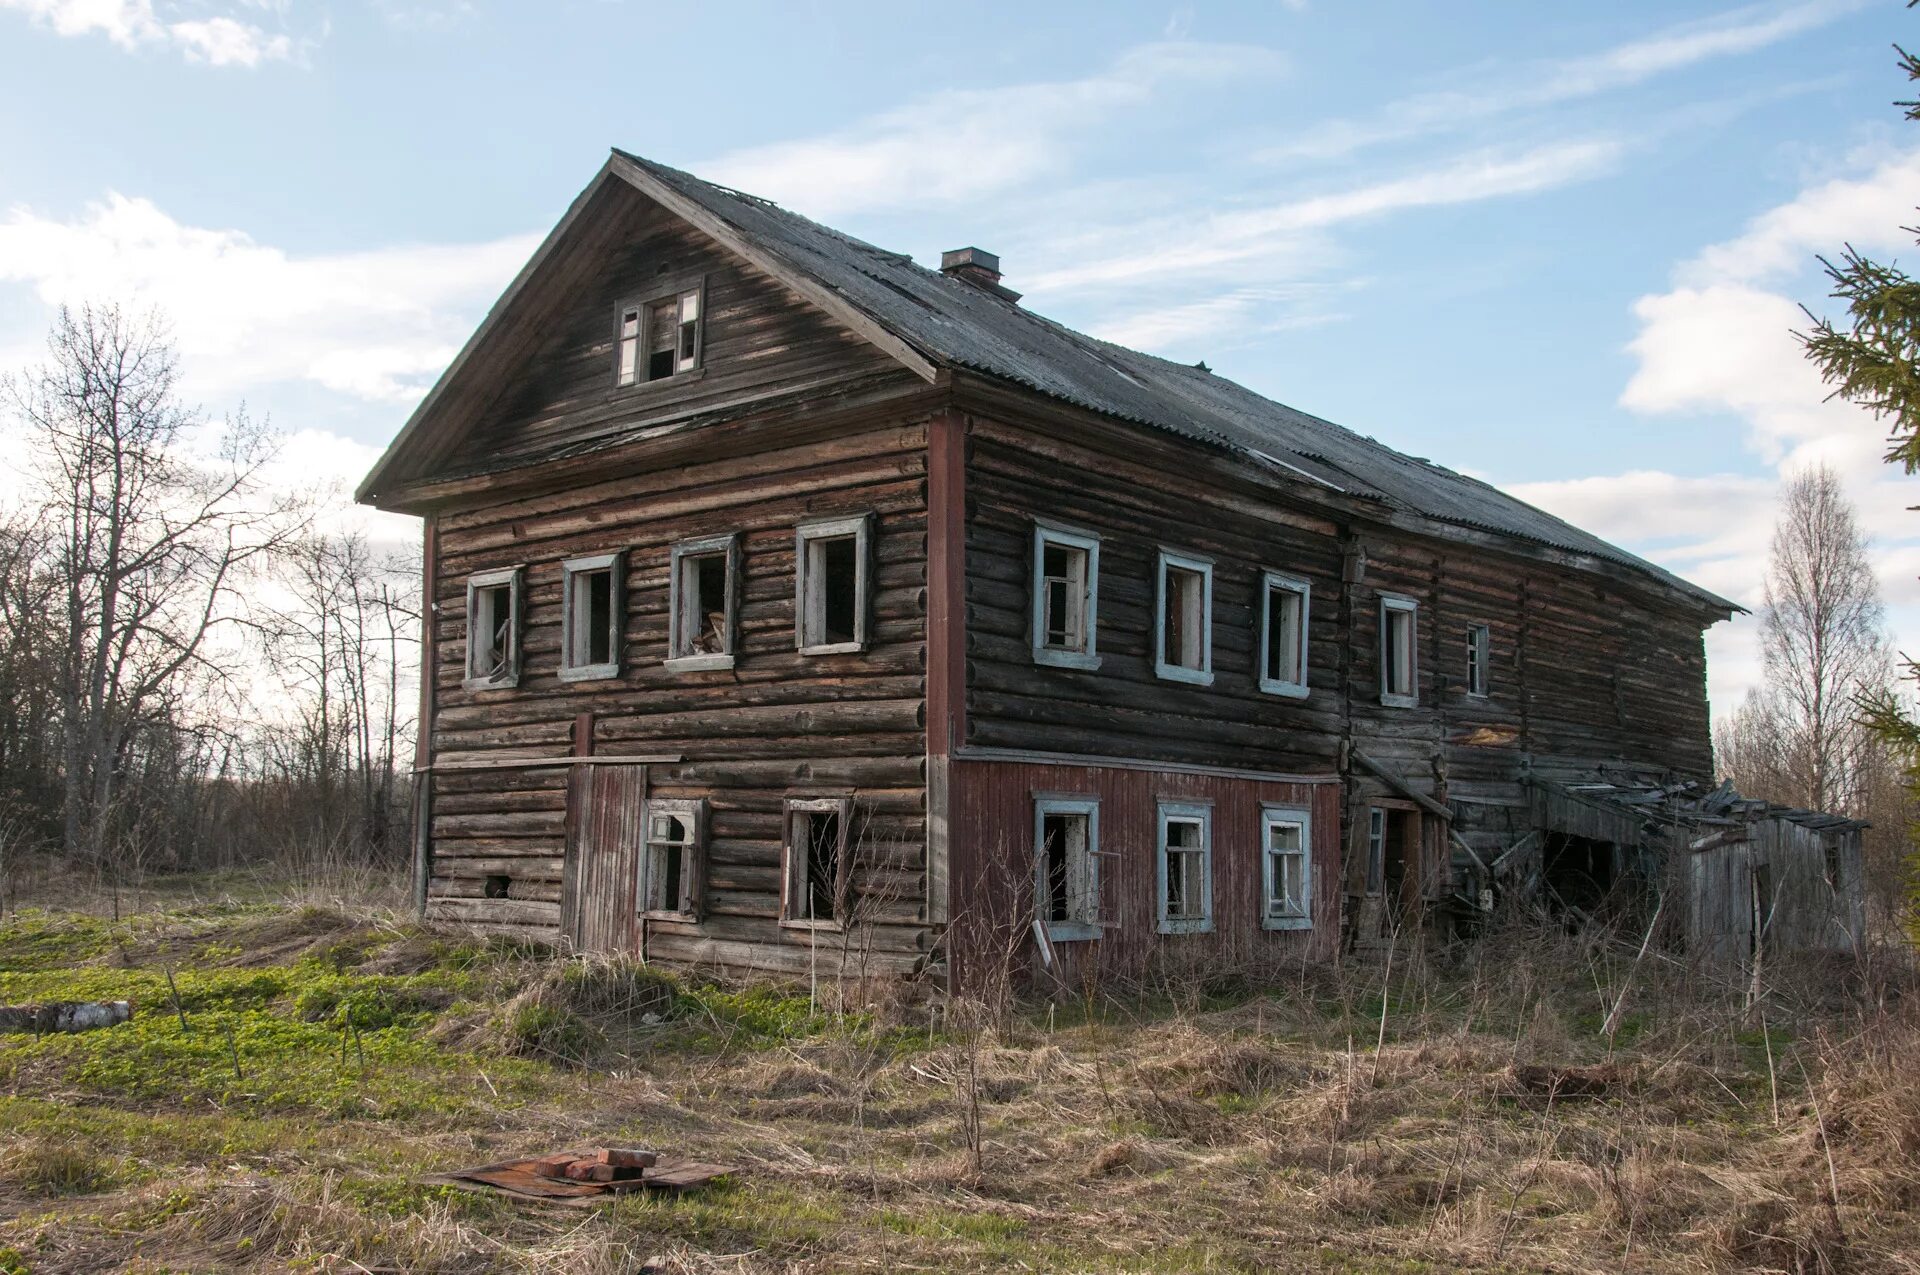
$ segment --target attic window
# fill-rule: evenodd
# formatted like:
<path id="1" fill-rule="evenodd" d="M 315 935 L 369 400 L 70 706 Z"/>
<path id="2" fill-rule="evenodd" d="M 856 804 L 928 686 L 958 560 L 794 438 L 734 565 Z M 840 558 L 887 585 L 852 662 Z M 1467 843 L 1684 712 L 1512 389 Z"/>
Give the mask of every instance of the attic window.
<path id="1" fill-rule="evenodd" d="M 702 348 L 702 290 L 701 286 L 679 288 L 645 301 L 624 303 L 617 312 L 616 384 L 623 387 L 645 382 L 664 380 L 698 367 Z"/>

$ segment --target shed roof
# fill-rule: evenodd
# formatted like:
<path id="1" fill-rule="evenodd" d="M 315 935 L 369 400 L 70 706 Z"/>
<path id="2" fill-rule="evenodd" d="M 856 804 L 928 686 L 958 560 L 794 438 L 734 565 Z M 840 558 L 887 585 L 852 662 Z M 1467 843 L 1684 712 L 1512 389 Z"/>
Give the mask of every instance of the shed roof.
<path id="1" fill-rule="evenodd" d="M 638 170 L 730 226 L 794 271 L 827 288 L 937 365 L 969 369 L 1102 414 L 1178 434 L 1271 463 L 1331 489 L 1447 523 L 1544 545 L 1629 567 L 1709 608 L 1731 613 L 1739 606 L 1477 479 L 1399 451 L 1323 419 L 1273 401 L 1215 373 L 1139 352 L 1074 331 L 988 290 L 915 263 L 910 256 L 877 247 L 764 200 L 616 150 Z"/>

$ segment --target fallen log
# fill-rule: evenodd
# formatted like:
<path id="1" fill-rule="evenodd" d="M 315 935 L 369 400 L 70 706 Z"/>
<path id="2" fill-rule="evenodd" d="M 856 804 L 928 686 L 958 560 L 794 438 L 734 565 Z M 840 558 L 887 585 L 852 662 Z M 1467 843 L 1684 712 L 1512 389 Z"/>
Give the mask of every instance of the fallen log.
<path id="1" fill-rule="evenodd" d="M 78 1032 L 116 1025 L 130 1020 L 134 1011 L 131 1000 L 114 1001 L 60 1002 L 26 1006 L 0 1006 L 0 1032 L 47 1034 L 58 1032 Z"/>

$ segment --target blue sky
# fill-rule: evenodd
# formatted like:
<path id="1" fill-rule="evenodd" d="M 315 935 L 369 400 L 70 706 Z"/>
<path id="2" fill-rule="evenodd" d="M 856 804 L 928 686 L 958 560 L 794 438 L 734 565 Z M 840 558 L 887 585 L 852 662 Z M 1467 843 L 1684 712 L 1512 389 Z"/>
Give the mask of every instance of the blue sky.
<path id="1" fill-rule="evenodd" d="M 1900 2 L 1458 4 L 738 5 L 246 0 L 0 0 L 0 365 L 30 359 L 55 303 L 117 296 L 170 314 L 194 396 L 216 412 L 243 400 L 291 432 L 294 469 L 356 478 L 613 144 L 771 198 L 925 262 L 966 243 L 997 251 L 1030 306 L 1098 335 L 1215 369 L 1271 396 L 1502 485 L 1749 605 L 1757 604 L 1774 487 L 1784 470 L 1820 459 L 1841 470 L 1874 538 L 1897 629 L 1920 630 L 1920 489 L 1877 464 L 1880 428 L 1824 395 L 1787 336 L 1799 303 L 1822 304 L 1813 255 L 1847 241 L 1892 255 L 1920 197 L 1920 132 L 1888 104 L 1906 93 L 1889 45 L 1920 33 Z M 1716 705 L 1729 710 L 1755 675 L 1750 620 L 1711 635 Z"/>

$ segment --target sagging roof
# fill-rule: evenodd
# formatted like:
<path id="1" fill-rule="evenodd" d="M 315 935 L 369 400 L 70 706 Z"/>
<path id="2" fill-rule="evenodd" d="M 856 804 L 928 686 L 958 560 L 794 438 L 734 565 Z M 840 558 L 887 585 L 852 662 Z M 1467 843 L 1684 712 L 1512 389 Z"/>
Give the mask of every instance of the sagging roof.
<path id="1" fill-rule="evenodd" d="M 1739 606 L 1506 493 L 1487 483 L 1398 451 L 1331 422 L 1274 402 L 1213 372 L 1148 355 L 1074 331 L 981 288 L 807 219 L 767 200 L 707 182 L 684 172 L 616 151 L 644 173 L 721 219 L 796 270 L 828 287 L 935 363 L 973 370 L 1100 413 L 1164 430 L 1267 461 L 1337 491 L 1456 525 L 1518 538 L 1630 567 L 1712 608 L 1732 613 Z"/>
<path id="2" fill-rule="evenodd" d="M 1771 820 L 1785 821 L 1819 833 L 1859 831 L 1872 827 L 1868 821 L 1743 796 L 1728 779 L 1715 788 L 1691 780 L 1672 780 L 1654 776 L 1604 770 L 1594 781 L 1555 784 L 1536 777 L 1530 781 L 1532 785 L 1648 819 L 1653 824 L 1680 822 L 1692 825 L 1733 826 Z"/>

